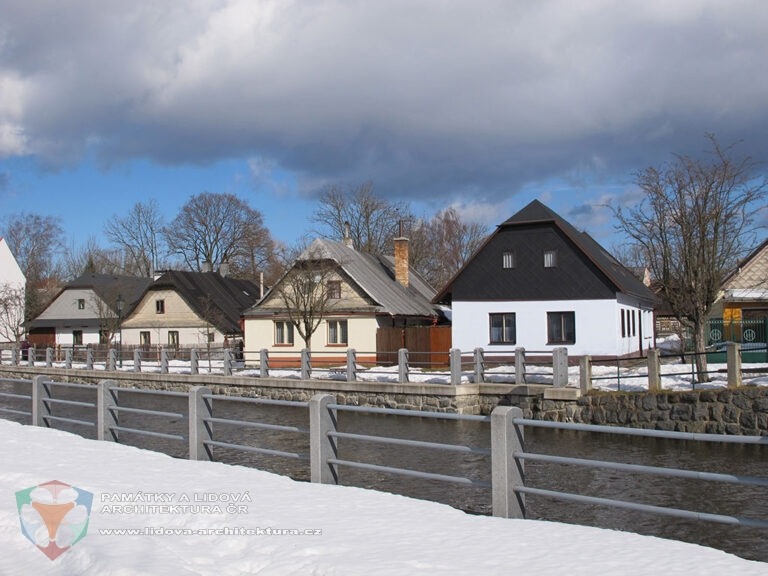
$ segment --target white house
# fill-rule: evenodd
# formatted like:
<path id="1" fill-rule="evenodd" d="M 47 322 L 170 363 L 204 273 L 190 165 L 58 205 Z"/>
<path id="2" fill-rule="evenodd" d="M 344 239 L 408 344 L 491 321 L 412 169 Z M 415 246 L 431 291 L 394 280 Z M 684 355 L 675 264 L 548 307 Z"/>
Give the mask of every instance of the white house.
<path id="1" fill-rule="evenodd" d="M 5 239 L 0 237 L 0 343 L 15 343 L 20 341 L 23 335 L 24 310 L 26 279 Z"/>
<path id="2" fill-rule="evenodd" d="M 548 352 L 557 347 L 567 347 L 569 355 L 620 356 L 641 353 L 654 345 L 653 307 L 656 297 L 645 285 L 587 234 L 579 231 L 539 201 L 533 201 L 498 227 L 485 243 L 439 293 L 432 302 L 451 305 L 453 346 L 462 350 L 482 349 L 506 352 L 521 347 L 533 352 Z"/>

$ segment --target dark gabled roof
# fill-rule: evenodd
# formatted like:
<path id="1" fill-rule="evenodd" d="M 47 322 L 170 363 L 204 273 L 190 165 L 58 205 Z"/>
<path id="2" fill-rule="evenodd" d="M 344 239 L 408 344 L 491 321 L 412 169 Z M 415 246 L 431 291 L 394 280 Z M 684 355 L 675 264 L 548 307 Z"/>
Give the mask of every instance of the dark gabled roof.
<path id="1" fill-rule="evenodd" d="M 259 299 L 259 288 L 254 282 L 222 276 L 215 272 L 200 272 L 166 271 L 148 288 L 147 292 L 158 290 L 173 290 L 179 294 L 195 313 L 209 322 L 222 332 L 226 334 L 240 333 L 240 318 L 244 310 L 253 305 Z"/>
<path id="2" fill-rule="evenodd" d="M 394 316 L 437 316 L 437 311 L 430 301 L 436 292 L 413 268 L 409 268 L 409 286 L 406 288 L 395 279 L 394 268 L 394 258 L 390 256 L 377 256 L 356 251 L 343 243 L 317 238 L 297 260 L 330 260 L 336 263 L 344 274 L 362 290 L 377 305 L 377 312 Z"/>
<path id="3" fill-rule="evenodd" d="M 563 233 L 615 287 L 618 292 L 634 296 L 649 302 L 654 302 L 656 298 L 651 290 L 629 270 L 619 262 L 586 232 L 580 232 L 568 222 L 538 200 L 534 200 L 501 224 L 496 231 L 462 268 L 453 277 L 433 300 L 433 302 L 443 301 L 450 292 L 454 281 L 492 238 L 505 228 L 543 224 L 553 225 Z"/>

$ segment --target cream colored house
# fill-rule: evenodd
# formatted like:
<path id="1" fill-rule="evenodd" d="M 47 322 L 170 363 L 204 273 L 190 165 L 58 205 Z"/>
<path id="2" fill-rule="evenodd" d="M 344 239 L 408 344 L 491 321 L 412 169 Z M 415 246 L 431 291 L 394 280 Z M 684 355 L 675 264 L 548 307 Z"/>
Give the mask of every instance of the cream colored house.
<path id="1" fill-rule="evenodd" d="M 148 287 L 131 313 L 122 323 L 122 341 L 126 346 L 203 348 L 208 346 L 223 347 L 226 338 L 232 344 L 243 335 L 240 318 L 243 311 L 257 301 L 260 289 L 253 282 L 226 277 L 214 272 L 194 272 L 168 271 L 163 274 Z"/>
<path id="2" fill-rule="evenodd" d="M 0 343 L 14 343 L 19 341 L 23 335 L 24 310 L 26 279 L 5 239 L 0 236 Z"/>
<path id="3" fill-rule="evenodd" d="M 408 240 L 396 239 L 395 257 L 379 257 L 358 252 L 345 243 L 317 239 L 296 261 L 293 266 L 270 290 L 261 301 L 244 313 L 246 362 L 258 362 L 258 351 L 265 349 L 270 353 L 270 366 L 294 365 L 306 345 L 295 325 L 301 304 L 292 301 L 294 292 L 291 278 L 297 273 L 304 274 L 307 282 L 322 284 L 316 287 L 318 296 L 314 313 L 318 325 L 311 338 L 311 351 L 314 364 L 344 363 L 348 349 L 355 349 L 359 363 L 375 363 L 378 349 L 377 336 L 382 329 L 435 325 L 440 319 L 440 312 L 430 301 L 436 292 L 408 266 Z"/>

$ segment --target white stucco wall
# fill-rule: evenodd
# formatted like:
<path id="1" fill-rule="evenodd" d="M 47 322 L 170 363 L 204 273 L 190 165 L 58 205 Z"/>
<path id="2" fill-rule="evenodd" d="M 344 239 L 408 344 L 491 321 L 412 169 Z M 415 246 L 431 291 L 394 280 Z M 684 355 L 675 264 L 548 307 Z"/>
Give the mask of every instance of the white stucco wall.
<path id="1" fill-rule="evenodd" d="M 642 322 L 643 349 L 647 349 L 652 333 L 652 314 L 649 309 L 641 312 L 638 303 L 626 298 L 622 300 L 600 300 L 524 302 L 452 302 L 452 335 L 453 347 L 467 351 L 476 348 L 497 351 L 512 351 L 516 347 L 522 347 L 532 351 L 549 351 L 564 344 L 547 344 L 547 312 L 574 312 L 575 326 L 575 344 L 565 345 L 570 355 L 606 355 L 611 356 L 631 353 L 640 349 L 639 327 Z M 513 345 L 490 345 L 489 340 L 489 313 L 515 313 L 517 342 Z M 636 327 L 634 335 L 621 337 L 621 309 L 636 311 Z"/>
<path id="2" fill-rule="evenodd" d="M 13 298 L 19 304 L 5 314 L 0 315 L 0 342 L 12 342 L 16 340 L 12 336 L 23 322 L 24 312 L 23 304 L 24 300 L 23 292 L 26 286 L 26 279 L 4 238 L 0 238 L 0 286 L 5 291 L 21 291 L 17 298 Z M 11 294 L 6 294 L 10 301 Z"/>
<path id="3" fill-rule="evenodd" d="M 205 348 L 208 343 L 206 327 L 149 327 L 127 328 L 124 326 L 122 330 L 122 337 L 124 345 L 129 346 L 137 346 L 141 344 L 140 336 L 141 332 L 149 332 L 151 346 L 161 346 L 165 347 L 169 346 L 169 340 L 168 335 L 169 331 L 175 331 L 179 333 L 179 345 L 184 348 L 195 347 L 199 349 Z M 212 329 L 214 334 L 214 341 L 210 344 L 220 347 L 224 341 L 224 335 L 219 331 Z M 119 334 L 117 339 L 119 342 Z"/>

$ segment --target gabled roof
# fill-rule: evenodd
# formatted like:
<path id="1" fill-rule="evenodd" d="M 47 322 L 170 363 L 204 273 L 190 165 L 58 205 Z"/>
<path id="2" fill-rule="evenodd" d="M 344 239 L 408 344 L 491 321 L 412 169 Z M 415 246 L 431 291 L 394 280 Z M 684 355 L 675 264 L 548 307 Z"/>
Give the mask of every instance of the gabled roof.
<path id="1" fill-rule="evenodd" d="M 751 251 L 749 255 L 739 262 L 735 268 L 724 278 L 723 283 L 724 289 L 733 280 L 746 269 L 757 264 L 764 250 L 768 255 L 768 238 Z M 763 279 L 763 283 L 768 282 L 768 279 Z"/>
<path id="2" fill-rule="evenodd" d="M 378 313 L 396 316 L 437 316 L 437 311 L 430 301 L 436 292 L 414 269 L 409 267 L 409 286 L 406 288 L 395 279 L 395 265 L 393 256 L 377 256 L 356 251 L 343 243 L 322 239 L 317 239 L 299 256 L 298 261 L 317 260 L 331 260 L 376 304 Z"/>
<path id="3" fill-rule="evenodd" d="M 240 333 L 240 318 L 244 310 L 253 305 L 259 299 L 259 287 L 251 281 L 226 277 L 214 272 L 200 272 L 166 271 L 146 291 L 173 290 L 179 294 L 195 313 L 212 324 L 224 334 Z"/>
<path id="4" fill-rule="evenodd" d="M 656 301 L 655 297 L 648 287 L 629 270 L 619 262 L 588 234 L 584 232 L 580 232 L 568 222 L 538 200 L 534 200 L 497 227 L 496 232 L 490 236 L 466 264 L 453 277 L 433 300 L 435 302 L 443 301 L 450 292 L 454 281 L 468 265 L 499 232 L 507 228 L 540 224 L 554 225 L 558 229 L 582 252 L 615 287 L 618 292 L 637 297 L 650 302 Z"/>

